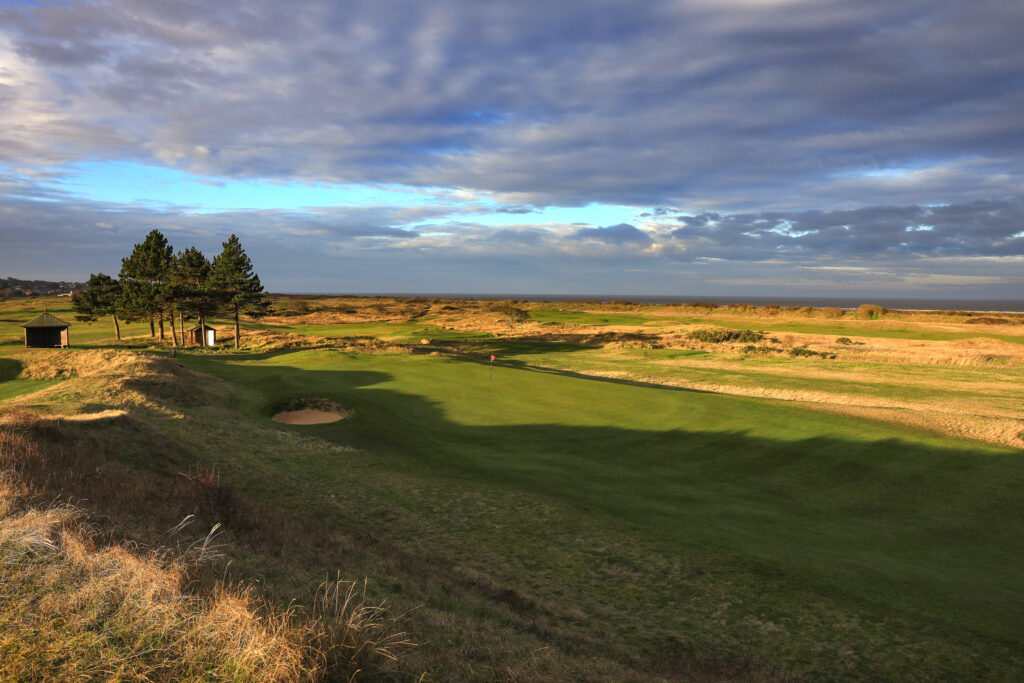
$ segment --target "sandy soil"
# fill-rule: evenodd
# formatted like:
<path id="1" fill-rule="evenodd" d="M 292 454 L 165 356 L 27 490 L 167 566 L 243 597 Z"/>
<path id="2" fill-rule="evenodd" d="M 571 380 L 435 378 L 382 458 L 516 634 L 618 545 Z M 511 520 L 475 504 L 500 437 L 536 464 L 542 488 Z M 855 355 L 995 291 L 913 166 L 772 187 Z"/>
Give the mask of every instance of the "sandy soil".
<path id="1" fill-rule="evenodd" d="M 337 422 L 350 416 L 352 411 L 334 410 L 325 410 L 307 408 L 299 410 L 282 411 L 273 416 L 273 421 L 286 424 L 301 425 L 323 424 Z"/>
<path id="2" fill-rule="evenodd" d="M 115 419 L 127 416 L 127 411 L 118 409 L 109 409 L 104 411 L 65 416 L 58 415 L 53 417 L 53 419 L 59 419 L 76 422 L 91 422 L 105 420 Z"/>

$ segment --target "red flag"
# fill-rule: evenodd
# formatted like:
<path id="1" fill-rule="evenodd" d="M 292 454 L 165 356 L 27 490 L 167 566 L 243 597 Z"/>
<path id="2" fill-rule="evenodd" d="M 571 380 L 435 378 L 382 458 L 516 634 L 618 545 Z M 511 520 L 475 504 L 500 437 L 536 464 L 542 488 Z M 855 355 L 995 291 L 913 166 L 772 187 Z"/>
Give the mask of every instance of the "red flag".
<path id="1" fill-rule="evenodd" d="M 493 354 L 491 354 L 490 359 L 492 363 L 496 358 L 497 357 Z"/>

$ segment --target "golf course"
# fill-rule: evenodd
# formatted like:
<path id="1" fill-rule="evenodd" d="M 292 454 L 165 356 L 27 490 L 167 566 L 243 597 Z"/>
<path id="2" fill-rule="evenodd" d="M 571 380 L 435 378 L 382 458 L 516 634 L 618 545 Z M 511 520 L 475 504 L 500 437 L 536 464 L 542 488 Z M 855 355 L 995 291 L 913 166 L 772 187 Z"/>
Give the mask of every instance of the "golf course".
<path id="1" fill-rule="evenodd" d="M 168 360 L 166 348 L 137 335 L 121 351 L 108 340 L 80 350 L 36 350 L 0 345 L 0 413 L 26 409 L 44 417 L 116 409 L 128 412 L 120 421 L 84 423 L 74 429 L 115 466 L 171 477 L 193 465 L 209 470 L 241 500 L 254 501 L 304 529 L 292 539 L 245 541 L 254 524 L 227 508 L 195 509 L 205 523 L 223 522 L 231 577 L 257 582 L 272 604 L 301 598 L 303 588 L 336 573 L 363 582 L 373 600 L 383 600 L 411 646 L 378 674 L 398 680 L 584 679 L 589 680 L 1011 679 L 1024 661 L 1022 450 L 1000 431 L 979 429 L 1020 414 L 1022 367 L 1016 355 L 993 359 L 988 344 L 1017 346 L 1016 341 L 973 342 L 990 360 L 941 364 L 875 359 L 889 347 L 825 342 L 826 332 L 889 344 L 952 345 L 972 328 L 905 319 L 896 323 L 911 339 L 875 335 L 887 328 L 847 316 L 839 330 L 815 330 L 802 347 L 829 352 L 812 358 L 743 350 L 742 344 L 666 343 L 707 325 L 677 313 L 581 311 L 558 323 L 549 311 L 520 327 L 504 326 L 467 304 L 455 312 L 408 315 L 409 302 L 395 301 L 392 310 L 334 314 L 290 313 L 284 300 L 279 319 L 247 323 L 242 349 L 187 347 Z M 280 424 L 274 415 L 306 405 L 338 406 L 338 420 L 322 424 Z M 933 418 L 953 402 L 977 418 L 978 438 L 962 438 Z M 801 321 L 746 318 L 743 329 L 793 328 Z M 136 432 L 164 444 L 155 450 L 124 444 Z M 653 320 L 663 343 L 642 336 Z M 888 419 L 886 410 L 922 417 Z"/>

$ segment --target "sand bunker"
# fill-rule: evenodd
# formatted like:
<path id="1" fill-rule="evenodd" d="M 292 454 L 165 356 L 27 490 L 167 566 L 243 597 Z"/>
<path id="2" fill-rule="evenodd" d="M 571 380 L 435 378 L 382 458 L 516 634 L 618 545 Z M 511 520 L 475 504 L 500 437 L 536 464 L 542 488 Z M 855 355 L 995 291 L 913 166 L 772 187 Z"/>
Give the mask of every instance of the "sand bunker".
<path id="1" fill-rule="evenodd" d="M 302 409 L 300 410 L 282 411 L 273 416 L 273 421 L 286 424 L 301 425 L 323 424 L 336 422 L 346 418 L 348 414 L 337 411 L 327 411 L 315 409 Z"/>
<path id="2" fill-rule="evenodd" d="M 308 425 L 333 423 L 349 417 L 353 412 L 349 409 L 328 399 L 306 399 L 292 402 L 274 415 L 271 420 L 279 423 L 297 425 Z"/>

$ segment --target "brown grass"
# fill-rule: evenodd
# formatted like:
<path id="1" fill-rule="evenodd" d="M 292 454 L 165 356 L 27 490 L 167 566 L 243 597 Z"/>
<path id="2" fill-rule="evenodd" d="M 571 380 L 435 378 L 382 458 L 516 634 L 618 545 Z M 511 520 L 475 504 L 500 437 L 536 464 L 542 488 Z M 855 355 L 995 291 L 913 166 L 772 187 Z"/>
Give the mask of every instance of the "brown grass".
<path id="1" fill-rule="evenodd" d="M 255 521 L 265 517 L 219 485 L 216 475 L 200 468 L 170 481 L 83 457 L 72 447 L 84 425 L 69 425 L 18 412 L 0 420 L 0 609 L 0 680 L 22 679 L 31 670 L 35 679 L 234 680 L 302 680 L 373 675 L 397 660 L 409 641 L 393 628 L 383 603 L 371 603 L 348 582 L 322 584 L 316 607 L 307 614 L 295 607 L 279 608 L 263 599 L 251 586 L 225 584 L 211 564 L 217 561 L 222 540 L 213 532 L 183 548 L 146 551 L 111 542 L 81 509 L 65 504 L 36 507 L 36 501 L 54 501 L 54 492 L 99 495 L 117 490 L 124 494 L 107 496 L 106 513 L 120 508 L 152 510 L 158 528 L 168 528 L 169 516 L 193 508 L 204 521 L 216 516 L 238 523 L 233 517 L 251 510 Z M 162 532 L 142 530 L 141 538 L 167 538 Z M 182 529 L 197 516 L 190 514 L 175 528 Z M 103 477 L 89 477 L 89 469 L 104 469 Z M 286 523 L 278 533 L 295 534 Z"/>

